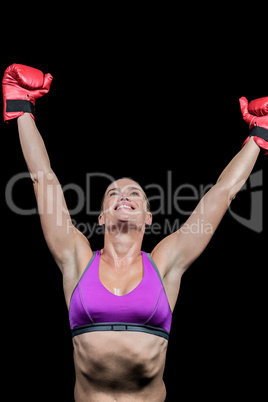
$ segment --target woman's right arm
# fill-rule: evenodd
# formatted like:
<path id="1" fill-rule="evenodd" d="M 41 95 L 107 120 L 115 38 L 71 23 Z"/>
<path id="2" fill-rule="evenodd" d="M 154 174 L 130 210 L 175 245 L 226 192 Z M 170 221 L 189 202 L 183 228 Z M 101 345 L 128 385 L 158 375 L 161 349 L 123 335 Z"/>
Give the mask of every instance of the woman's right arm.
<path id="1" fill-rule="evenodd" d="M 25 113 L 17 119 L 20 141 L 24 157 L 32 179 L 43 231 L 48 246 L 57 264 L 63 273 L 67 273 L 66 270 L 76 271 L 80 256 L 86 254 L 86 259 L 92 253 L 88 241 L 72 224 L 61 186 L 56 176 L 51 167 L 47 151 L 43 140 L 38 130 L 34 121 L 29 113 Z"/>

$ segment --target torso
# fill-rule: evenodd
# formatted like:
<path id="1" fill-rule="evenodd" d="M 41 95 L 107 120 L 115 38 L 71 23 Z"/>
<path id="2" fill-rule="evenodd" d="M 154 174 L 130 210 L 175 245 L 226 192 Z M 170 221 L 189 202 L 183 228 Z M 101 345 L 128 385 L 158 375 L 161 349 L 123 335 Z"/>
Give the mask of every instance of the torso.
<path id="1" fill-rule="evenodd" d="M 76 371 L 75 402 L 143 402 L 146 401 L 150 402 L 164 402 L 166 393 L 163 381 L 163 374 L 168 341 L 164 339 L 153 335 L 141 333 L 130 332 L 126 333 L 112 331 L 110 332 L 102 332 L 83 334 L 73 338 L 74 352 L 74 359 Z"/>
<path id="2" fill-rule="evenodd" d="M 74 354 L 74 360 L 76 373 L 75 402 L 133 402 L 145 401 L 152 402 L 164 402 L 166 393 L 163 377 L 168 341 L 158 336 L 145 333 L 108 331 L 106 332 L 84 333 L 73 338 Z M 117 272 L 107 265 L 104 259 L 100 259 L 99 276 L 102 283 L 109 291 L 119 297 L 128 293 L 138 286 L 143 277 L 142 257 L 140 257 L 123 271 Z M 85 267 L 84 258 L 79 272 L 80 277 Z M 66 297 L 67 305 L 69 305 L 71 293 L 67 291 Z M 163 282 L 167 292 L 168 283 Z M 91 259 L 89 254 L 87 260 Z"/>

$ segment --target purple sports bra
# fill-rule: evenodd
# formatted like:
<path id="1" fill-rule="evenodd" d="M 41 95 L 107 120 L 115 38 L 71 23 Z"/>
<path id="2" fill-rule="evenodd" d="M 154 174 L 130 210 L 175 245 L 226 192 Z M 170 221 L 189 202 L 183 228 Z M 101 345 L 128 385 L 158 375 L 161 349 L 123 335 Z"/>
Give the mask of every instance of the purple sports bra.
<path id="1" fill-rule="evenodd" d="M 142 251 L 143 267 L 143 277 L 139 285 L 127 294 L 118 296 L 109 291 L 102 283 L 99 278 L 99 273 L 100 251 L 95 251 L 84 272 L 74 290 L 71 297 L 69 312 L 69 317 L 72 334 L 72 337 L 88 332 L 99 331 L 132 331 L 143 332 L 163 337 L 168 341 L 172 318 L 172 314 L 167 297 L 159 271 L 149 254 Z"/>

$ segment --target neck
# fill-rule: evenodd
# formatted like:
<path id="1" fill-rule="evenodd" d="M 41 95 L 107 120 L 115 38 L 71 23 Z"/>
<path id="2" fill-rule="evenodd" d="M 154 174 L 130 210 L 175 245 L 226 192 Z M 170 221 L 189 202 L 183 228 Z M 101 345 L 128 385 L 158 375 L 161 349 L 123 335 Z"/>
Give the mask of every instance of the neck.
<path id="1" fill-rule="evenodd" d="M 141 247 L 144 234 L 144 230 L 140 231 L 133 229 L 126 231 L 118 231 L 109 229 L 105 230 L 104 247 L 102 252 L 102 256 L 107 260 L 114 263 L 115 266 L 119 266 L 122 264 L 131 263 L 135 259 L 141 254 Z"/>

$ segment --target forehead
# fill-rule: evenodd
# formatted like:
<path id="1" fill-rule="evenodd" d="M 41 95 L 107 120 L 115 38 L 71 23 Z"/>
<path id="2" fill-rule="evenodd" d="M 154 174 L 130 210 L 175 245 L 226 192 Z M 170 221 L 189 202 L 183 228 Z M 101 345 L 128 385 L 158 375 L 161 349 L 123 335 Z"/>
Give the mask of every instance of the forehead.
<path id="1" fill-rule="evenodd" d="M 126 189 L 130 187 L 134 187 L 141 190 L 143 192 L 142 188 L 141 187 L 138 183 L 131 179 L 125 178 L 117 180 L 109 185 L 106 190 L 106 193 L 110 190 L 114 188 L 120 189 L 121 191 Z"/>

